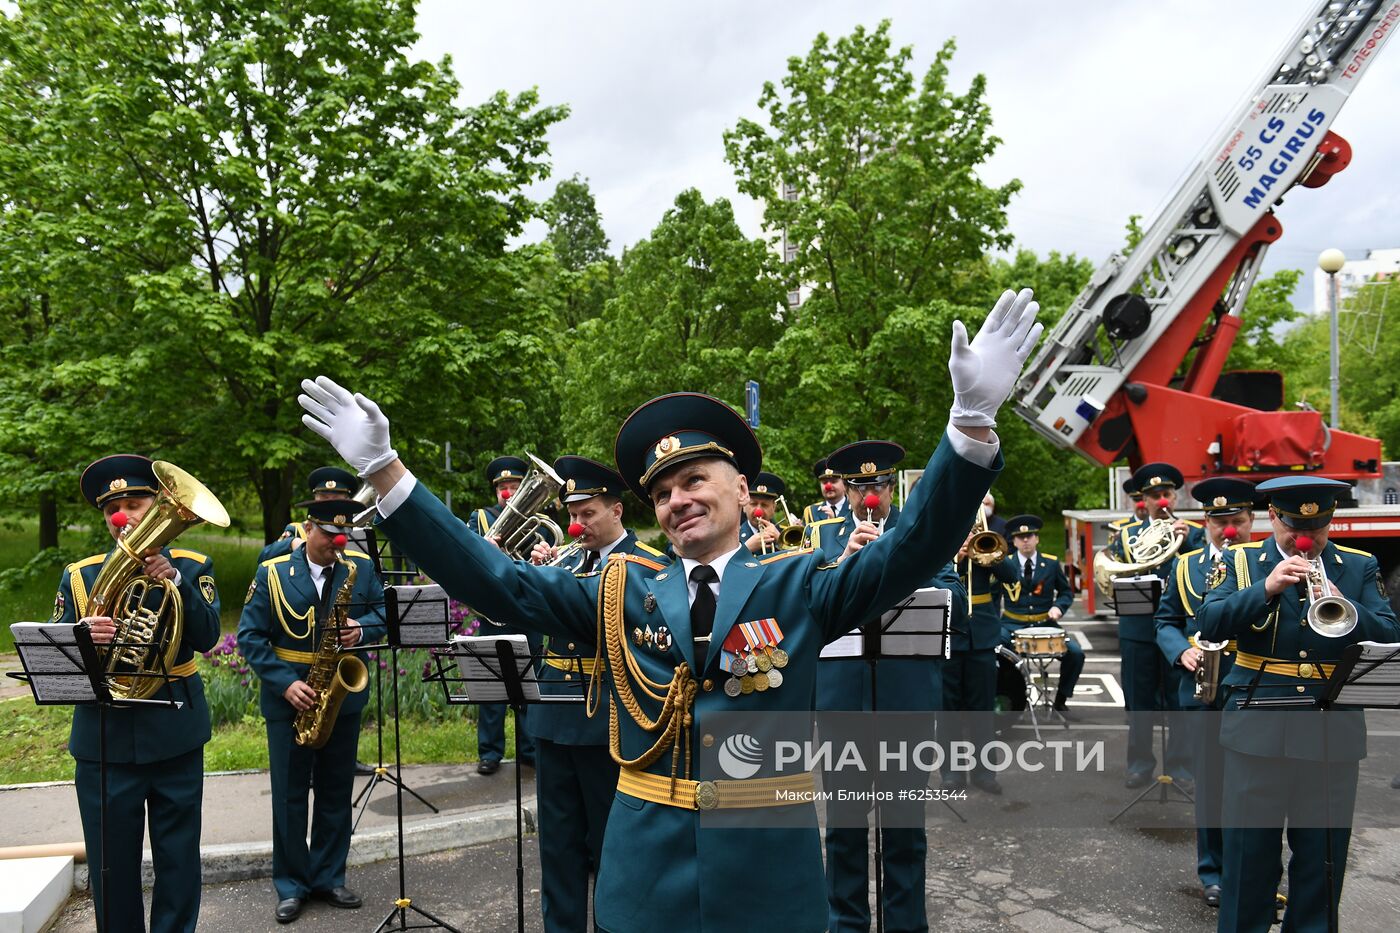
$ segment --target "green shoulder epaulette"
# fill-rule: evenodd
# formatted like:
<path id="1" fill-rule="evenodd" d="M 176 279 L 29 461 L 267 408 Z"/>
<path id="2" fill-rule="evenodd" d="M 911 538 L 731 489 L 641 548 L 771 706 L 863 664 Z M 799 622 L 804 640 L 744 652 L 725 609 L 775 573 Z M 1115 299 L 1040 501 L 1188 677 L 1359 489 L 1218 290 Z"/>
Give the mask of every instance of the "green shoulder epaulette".
<path id="1" fill-rule="evenodd" d="M 261 565 L 264 566 L 270 567 L 275 564 L 290 560 L 292 554 L 284 554 L 263 561 Z"/>
<path id="2" fill-rule="evenodd" d="M 1042 558 L 1048 561 L 1057 561 L 1058 559 L 1057 555 L 1042 553 Z"/>
<path id="3" fill-rule="evenodd" d="M 796 548 L 775 553 L 767 556 L 760 559 L 759 563 L 766 565 L 784 559 L 804 554 L 812 553 L 814 549 L 809 548 Z"/>
<path id="4" fill-rule="evenodd" d="M 209 560 L 208 556 L 196 551 L 185 549 L 171 549 L 171 557 L 189 559 L 201 563 Z"/>
<path id="5" fill-rule="evenodd" d="M 1202 552 L 1203 548 L 1197 548 L 1190 551 L 1182 552 L 1176 556 L 1180 559 L 1184 559 L 1198 554 Z"/>
<path id="6" fill-rule="evenodd" d="M 1337 550 L 1362 556 L 1371 557 L 1375 556 L 1373 553 L 1358 549 L 1345 546 L 1332 542 L 1334 546 Z"/>
<path id="7" fill-rule="evenodd" d="M 371 560 L 370 556 L 358 550 L 346 548 L 342 553 L 347 556 L 361 558 L 367 560 Z"/>
<path id="8" fill-rule="evenodd" d="M 642 549 L 649 554 L 658 557 L 665 557 L 664 552 L 660 551 L 641 541 L 637 540 L 635 543 L 636 546 Z"/>

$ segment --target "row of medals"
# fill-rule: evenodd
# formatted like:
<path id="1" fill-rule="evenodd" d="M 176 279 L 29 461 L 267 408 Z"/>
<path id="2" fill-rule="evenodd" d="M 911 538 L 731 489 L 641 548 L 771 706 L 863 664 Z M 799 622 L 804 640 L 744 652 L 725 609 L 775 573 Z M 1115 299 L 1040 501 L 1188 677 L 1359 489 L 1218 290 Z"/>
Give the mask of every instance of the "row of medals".
<path id="1" fill-rule="evenodd" d="M 729 679 L 724 683 L 724 692 L 731 698 L 781 687 L 784 679 L 781 669 L 788 665 L 788 653 L 780 648 L 774 648 L 770 651 L 752 652 L 745 656 L 737 655 L 731 662 Z"/>

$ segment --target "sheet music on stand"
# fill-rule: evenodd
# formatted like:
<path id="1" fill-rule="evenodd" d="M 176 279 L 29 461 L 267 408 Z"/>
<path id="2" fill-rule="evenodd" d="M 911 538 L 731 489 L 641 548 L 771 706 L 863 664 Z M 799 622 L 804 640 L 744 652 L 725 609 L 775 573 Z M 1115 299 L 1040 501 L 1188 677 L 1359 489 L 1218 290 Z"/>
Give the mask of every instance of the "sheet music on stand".
<path id="1" fill-rule="evenodd" d="M 1112 585 L 1115 611 L 1119 616 L 1130 615 L 1151 615 L 1155 612 L 1162 593 L 1162 579 L 1152 575 L 1142 575 L 1114 579 Z"/>
<path id="2" fill-rule="evenodd" d="M 452 640 L 449 598 L 441 586 L 437 584 L 417 585 L 397 584 L 385 587 L 385 606 L 391 644 L 420 647 L 439 647 L 448 645 Z"/>
<path id="3" fill-rule="evenodd" d="M 950 657 L 949 621 L 952 595 L 950 590 L 934 587 L 920 588 L 876 621 L 854 630 L 823 647 L 819 658 L 826 660 L 883 658 Z"/>
<path id="4" fill-rule="evenodd" d="M 1355 706 L 1367 708 L 1400 708 L 1400 643 L 1393 644 L 1365 641 L 1345 647 L 1343 658 L 1334 671 L 1320 706 Z"/>
<path id="5" fill-rule="evenodd" d="M 512 702 L 503 672 L 501 644 L 506 646 L 515 670 L 525 703 L 536 703 L 552 699 L 541 695 L 532 653 L 526 635 L 458 636 L 452 639 L 452 656 L 456 659 L 459 677 L 455 678 L 444 678 L 444 685 L 459 683 L 465 692 L 455 695 L 449 687 L 449 701 L 477 704 Z"/>
<path id="6" fill-rule="evenodd" d="M 78 636 L 79 624 L 66 624 L 20 622 L 11 624 L 10 629 L 27 680 L 37 705 L 68 705 L 94 703 L 99 699 L 92 676 L 87 672 L 98 667 L 95 652 L 88 658 L 84 658 L 84 648 L 92 652 L 90 638 L 84 646 Z"/>

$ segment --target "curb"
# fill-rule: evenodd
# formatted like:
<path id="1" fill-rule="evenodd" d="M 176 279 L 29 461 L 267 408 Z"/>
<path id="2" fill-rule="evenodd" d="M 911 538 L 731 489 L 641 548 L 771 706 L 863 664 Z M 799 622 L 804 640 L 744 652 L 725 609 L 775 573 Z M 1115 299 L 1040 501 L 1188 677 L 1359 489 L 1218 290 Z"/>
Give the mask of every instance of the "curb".
<path id="1" fill-rule="evenodd" d="M 407 856 L 435 853 L 514 837 L 516 824 L 514 803 L 466 809 L 448 817 L 436 817 L 404 824 L 403 853 Z M 201 847 L 202 884 L 206 885 L 270 877 L 272 869 L 272 843 L 268 842 L 221 844 Z M 390 826 L 356 833 L 352 838 L 346 865 L 355 866 L 394 858 L 398 855 L 397 828 Z M 535 796 L 522 798 L 522 829 L 527 834 L 536 832 Z M 88 888 L 88 866 L 84 863 L 75 866 L 74 890 L 83 890 Z M 150 886 L 154 881 L 150 851 L 143 851 L 142 873 L 143 885 Z"/>

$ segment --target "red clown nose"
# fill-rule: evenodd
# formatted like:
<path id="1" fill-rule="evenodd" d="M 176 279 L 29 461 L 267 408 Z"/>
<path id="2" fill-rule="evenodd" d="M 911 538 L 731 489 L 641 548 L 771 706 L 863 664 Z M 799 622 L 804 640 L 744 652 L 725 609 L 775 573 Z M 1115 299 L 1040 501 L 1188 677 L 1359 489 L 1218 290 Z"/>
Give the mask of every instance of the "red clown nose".
<path id="1" fill-rule="evenodd" d="M 764 510 L 760 507 L 756 507 L 753 511 L 753 515 L 756 520 L 760 520 L 764 518 L 765 514 Z"/>
<path id="2" fill-rule="evenodd" d="M 1295 544 L 1300 552 L 1308 552 L 1314 547 L 1314 539 L 1308 535 L 1299 535 L 1295 537 Z"/>
<path id="3" fill-rule="evenodd" d="M 822 485 L 823 491 L 828 493 L 834 491 L 834 484 L 830 482 L 824 482 Z"/>
<path id="4" fill-rule="evenodd" d="M 513 496 L 513 491 L 509 489 L 501 491 L 500 497 L 502 501 L 508 500 Z"/>
<path id="5" fill-rule="evenodd" d="M 109 520 L 112 526 L 119 528 L 125 527 L 129 522 L 128 514 L 119 511 L 113 514 Z"/>
<path id="6" fill-rule="evenodd" d="M 571 537 L 576 538 L 583 534 L 585 528 L 579 523 L 575 522 L 568 525 L 567 532 Z"/>
<path id="7" fill-rule="evenodd" d="M 1134 505 L 1135 511 L 1141 512 L 1146 510 L 1146 503 L 1141 500 L 1137 500 Z"/>
<path id="8" fill-rule="evenodd" d="M 1222 536 L 1227 540 L 1231 541 L 1238 537 L 1238 529 L 1233 526 L 1228 526 L 1222 530 Z"/>
<path id="9" fill-rule="evenodd" d="M 871 493 L 866 496 L 863 501 L 867 510 L 872 510 L 876 508 L 880 505 L 880 499 L 877 494 Z"/>
<path id="10" fill-rule="evenodd" d="M 1164 510 L 1170 507 L 1170 500 L 1165 497 L 1157 499 L 1156 503 L 1157 507 Z"/>
<path id="11" fill-rule="evenodd" d="M 345 534 L 341 533 L 342 534 L 336 534 L 333 539 L 333 543 L 336 549 L 343 549 L 349 540 Z"/>

